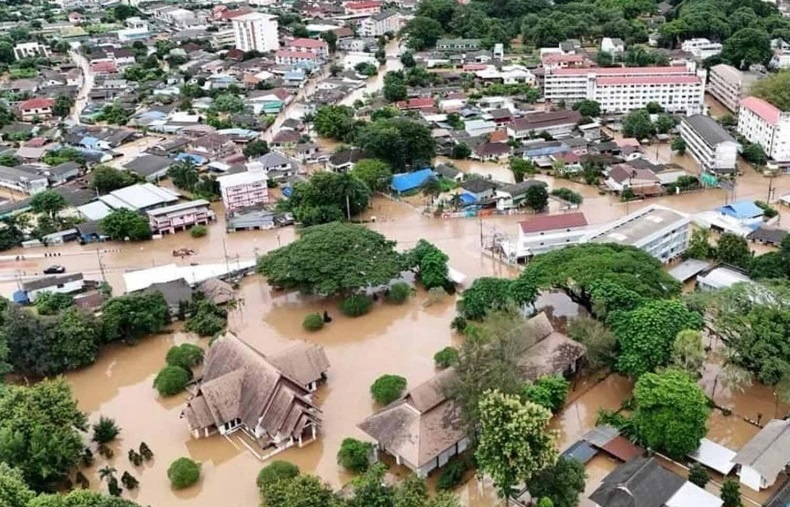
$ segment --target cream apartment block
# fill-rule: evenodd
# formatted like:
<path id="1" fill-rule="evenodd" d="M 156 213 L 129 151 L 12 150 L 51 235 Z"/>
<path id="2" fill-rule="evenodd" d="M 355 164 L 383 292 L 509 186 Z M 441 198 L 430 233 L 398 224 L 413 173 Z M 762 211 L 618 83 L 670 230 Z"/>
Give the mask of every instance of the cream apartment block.
<path id="1" fill-rule="evenodd" d="M 632 110 L 642 108 L 649 102 L 656 102 L 669 112 L 681 112 L 687 114 L 697 114 L 703 111 L 705 80 L 705 70 L 697 71 L 695 62 L 688 62 L 684 65 L 660 67 L 566 68 L 546 69 L 544 81 L 544 95 L 547 100 L 554 102 L 560 101 L 575 102 L 586 99 L 598 101 L 603 111 L 609 113 L 626 113 Z"/>
<path id="2" fill-rule="evenodd" d="M 733 172 L 736 167 L 737 157 L 740 146 L 728 132 L 712 118 L 702 115 L 694 115 L 684 117 L 680 125 L 680 134 L 687 145 L 688 151 L 704 170 L 712 172 Z"/>
<path id="3" fill-rule="evenodd" d="M 307 38 L 297 38 L 286 44 L 285 49 L 292 52 L 303 53 L 309 53 L 318 57 L 321 61 L 325 61 L 327 59 L 329 54 L 327 41 Z"/>
<path id="4" fill-rule="evenodd" d="M 755 97 L 747 97 L 741 101 L 738 117 L 737 131 L 749 141 L 760 145 L 775 164 L 785 167 L 790 166 L 790 112 L 784 112 L 765 100 Z"/>
<path id="5" fill-rule="evenodd" d="M 375 14 L 361 21 L 358 32 L 361 37 L 379 37 L 389 32 L 398 33 L 403 26 L 403 18 L 397 11 L 384 11 Z"/>
<path id="6" fill-rule="evenodd" d="M 220 184 L 221 194 L 226 211 L 234 211 L 239 209 L 267 203 L 268 199 L 267 175 L 263 172 L 247 171 L 218 177 L 217 180 Z"/>
<path id="7" fill-rule="evenodd" d="M 735 113 L 739 111 L 740 103 L 741 99 L 748 96 L 748 91 L 750 87 L 758 78 L 758 74 L 747 72 L 743 72 L 729 65 L 723 64 L 719 64 L 710 68 L 707 89 L 710 94 L 720 102 L 729 110 Z"/>
<path id="8" fill-rule="evenodd" d="M 254 50 L 261 52 L 273 51 L 279 49 L 278 28 L 278 24 L 276 16 L 255 12 L 232 18 L 232 22 L 235 38 L 235 48 L 245 52 Z"/>

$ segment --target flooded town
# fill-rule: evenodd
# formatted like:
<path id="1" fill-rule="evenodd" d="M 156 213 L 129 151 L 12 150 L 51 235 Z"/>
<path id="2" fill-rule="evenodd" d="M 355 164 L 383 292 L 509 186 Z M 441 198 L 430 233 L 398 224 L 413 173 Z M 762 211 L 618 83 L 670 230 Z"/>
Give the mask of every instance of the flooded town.
<path id="1" fill-rule="evenodd" d="M 497 507 L 786 507 L 790 502 L 790 102 L 790 2 L 580 2 L 456 0 L 332 1 L 9 0 L 0 4 L 0 400 L 0 506 L 17 507 Z"/>

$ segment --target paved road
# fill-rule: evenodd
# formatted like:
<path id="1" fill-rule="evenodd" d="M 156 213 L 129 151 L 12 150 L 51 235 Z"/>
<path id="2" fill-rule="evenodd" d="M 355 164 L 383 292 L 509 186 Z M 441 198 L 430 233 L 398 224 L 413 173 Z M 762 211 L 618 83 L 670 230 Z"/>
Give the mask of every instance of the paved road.
<path id="1" fill-rule="evenodd" d="M 69 53 L 72 60 L 82 69 L 83 77 L 83 84 L 80 90 L 76 101 L 73 108 L 71 118 L 73 122 L 79 124 L 81 111 L 87 106 L 89 98 L 88 97 L 94 85 L 94 76 L 91 72 L 88 60 L 76 50 L 69 51 Z"/>

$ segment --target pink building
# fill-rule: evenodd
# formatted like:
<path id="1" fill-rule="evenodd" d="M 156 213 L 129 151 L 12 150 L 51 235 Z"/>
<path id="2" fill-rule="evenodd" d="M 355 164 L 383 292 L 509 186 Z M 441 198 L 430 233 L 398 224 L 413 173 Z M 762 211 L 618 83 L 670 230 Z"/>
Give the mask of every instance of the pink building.
<path id="1" fill-rule="evenodd" d="M 381 11 L 382 2 L 374 0 L 364 1 L 350 2 L 345 4 L 346 14 L 350 16 L 364 16 L 376 14 Z"/>
<path id="2" fill-rule="evenodd" d="M 191 201 L 146 211 L 149 218 L 149 226 L 154 234 L 172 234 L 179 230 L 185 230 L 190 227 L 197 224 L 206 225 L 215 217 L 209 207 L 210 203 L 207 200 L 201 199 Z"/>
<path id="3" fill-rule="evenodd" d="M 327 41 L 308 38 L 296 38 L 286 45 L 286 49 L 295 52 L 306 53 L 310 53 L 318 56 L 321 60 L 325 60 L 328 56 L 329 51 Z"/>
<path id="4" fill-rule="evenodd" d="M 257 171 L 247 171 L 218 177 L 217 180 L 220 184 L 221 194 L 226 211 L 232 211 L 257 205 L 268 203 L 268 189 L 267 182 L 268 178 L 266 173 Z"/>

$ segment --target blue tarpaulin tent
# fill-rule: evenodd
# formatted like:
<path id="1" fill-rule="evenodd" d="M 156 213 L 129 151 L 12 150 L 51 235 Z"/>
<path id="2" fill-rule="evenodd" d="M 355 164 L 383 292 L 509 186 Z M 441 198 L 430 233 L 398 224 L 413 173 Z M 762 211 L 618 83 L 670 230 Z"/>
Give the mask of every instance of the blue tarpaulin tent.
<path id="1" fill-rule="evenodd" d="M 747 219 L 761 217 L 764 213 L 763 209 L 758 206 L 752 200 L 744 200 L 735 202 L 719 207 L 718 211 L 725 215 L 731 216 L 740 219 Z"/>
<path id="2" fill-rule="evenodd" d="M 393 176 L 390 187 L 394 192 L 401 193 L 416 189 L 423 185 L 429 178 L 434 178 L 436 177 L 432 169 L 426 168 L 414 172 L 397 174 Z"/>

